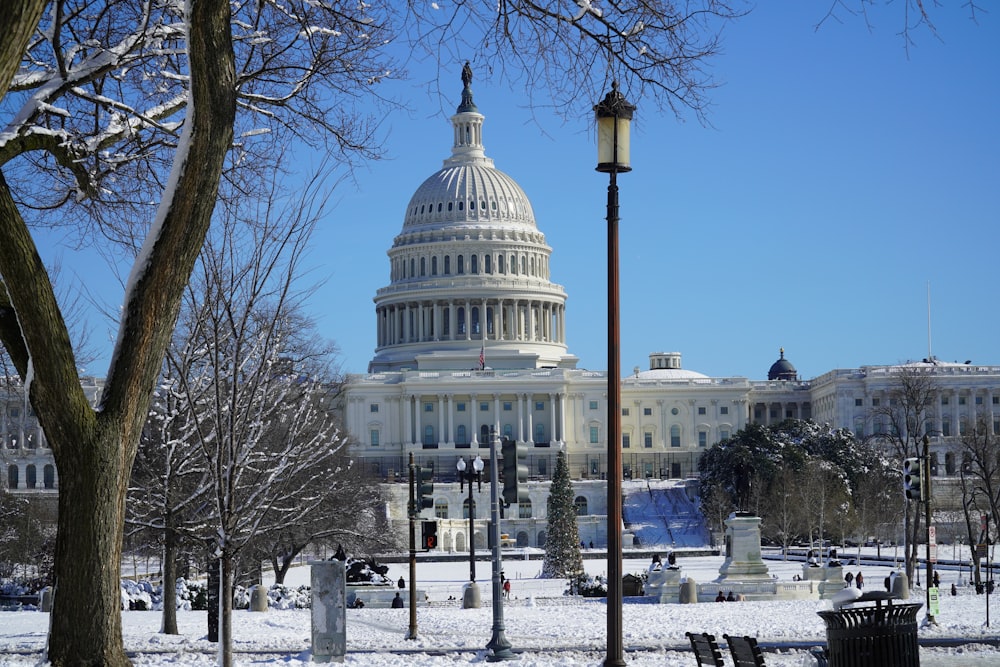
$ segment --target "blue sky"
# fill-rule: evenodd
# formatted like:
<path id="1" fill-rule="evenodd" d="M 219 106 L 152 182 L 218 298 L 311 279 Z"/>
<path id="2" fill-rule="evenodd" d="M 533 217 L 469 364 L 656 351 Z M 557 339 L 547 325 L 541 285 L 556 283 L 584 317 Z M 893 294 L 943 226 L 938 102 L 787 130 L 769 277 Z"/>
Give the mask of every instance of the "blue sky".
<path id="1" fill-rule="evenodd" d="M 938 9 L 934 15 L 940 39 L 921 29 L 907 52 L 898 33 L 903 19 L 899 2 L 874 12 L 870 31 L 862 19 L 846 17 L 815 30 L 826 3 L 764 3 L 725 29 L 722 55 L 709 64 L 721 86 L 711 93 L 710 127 L 657 110 L 624 91 L 638 107 L 632 135 L 632 172 L 621 177 L 621 363 L 624 371 L 647 366 L 650 351 L 681 351 L 685 367 L 713 376 L 763 378 L 782 346 L 804 380 L 834 369 L 923 358 L 928 352 L 927 292 L 931 290 L 931 352 L 942 360 L 1000 364 L 997 256 L 1000 237 L 1000 14 L 982 14 L 975 25 L 960 6 Z M 409 197 L 451 152 L 449 115 L 459 103 L 461 62 L 444 65 L 444 102 L 418 85 L 433 74 L 411 63 L 411 80 L 391 87 L 412 109 L 385 119 L 387 159 L 362 167 L 338 190 L 314 240 L 313 275 L 328 279 L 309 304 L 323 334 L 340 345 L 345 372 L 364 372 L 375 348 L 374 293 L 389 282 L 386 252 L 399 232 Z M 528 95 L 490 81 L 479 67 L 472 87 L 483 115 L 486 153 L 522 186 L 532 202 L 537 223 L 552 248 L 551 279 L 567 289 L 567 344 L 585 369 L 606 369 L 606 175 L 595 172 L 596 150 L 590 106 L 566 123 L 543 108 L 527 108 Z M 98 330 L 94 337 L 99 348 L 109 336 Z M 104 375 L 105 358 L 91 372 Z"/>

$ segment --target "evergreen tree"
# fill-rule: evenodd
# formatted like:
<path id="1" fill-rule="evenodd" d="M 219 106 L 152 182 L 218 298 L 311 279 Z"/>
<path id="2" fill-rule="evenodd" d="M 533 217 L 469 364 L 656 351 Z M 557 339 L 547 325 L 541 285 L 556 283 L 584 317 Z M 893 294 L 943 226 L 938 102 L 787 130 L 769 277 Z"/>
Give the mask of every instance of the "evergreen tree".
<path id="1" fill-rule="evenodd" d="M 565 451 L 559 451 L 547 503 L 548 532 L 545 542 L 545 557 L 541 577 L 546 578 L 559 578 L 576 579 L 583 575 L 583 565 L 580 547 L 573 488 L 570 480 L 569 469 Z"/>

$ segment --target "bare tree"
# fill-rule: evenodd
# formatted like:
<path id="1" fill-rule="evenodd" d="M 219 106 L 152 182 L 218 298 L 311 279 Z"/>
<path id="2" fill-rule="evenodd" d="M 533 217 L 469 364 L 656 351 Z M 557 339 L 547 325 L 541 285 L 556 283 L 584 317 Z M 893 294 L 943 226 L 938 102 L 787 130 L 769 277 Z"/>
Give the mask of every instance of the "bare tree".
<path id="1" fill-rule="evenodd" d="M 902 365 L 889 368 L 894 380 L 887 391 L 887 397 L 880 400 L 880 404 L 871 408 L 869 414 L 872 424 L 873 440 L 888 450 L 894 457 L 901 470 L 903 459 L 922 456 L 922 445 L 923 437 L 930 434 L 934 416 L 927 408 L 933 404 L 939 390 L 931 371 L 922 367 Z M 907 577 L 912 580 L 918 555 L 918 544 L 920 539 L 921 513 L 918 503 L 908 501 L 904 519 L 904 531 L 906 538 L 905 566 Z"/>
<path id="2" fill-rule="evenodd" d="M 970 557 L 974 564 L 974 578 L 978 584 L 981 580 L 980 564 L 976 554 L 977 543 L 991 544 L 990 535 L 981 524 L 981 517 L 989 516 L 988 524 L 995 528 L 1000 527 L 1000 455 L 1000 438 L 993 432 L 993 425 L 986 413 L 980 413 L 973 424 L 963 430 L 960 438 L 961 451 L 960 485 L 962 496 L 963 515 L 970 553 Z"/>
<path id="3" fill-rule="evenodd" d="M 255 139 L 267 133 L 293 135 L 304 142 L 364 153 L 373 137 L 349 104 L 354 95 L 365 95 L 385 67 L 370 55 L 382 44 L 383 21 L 355 2 L 336 7 L 311 2 L 233 3 L 211 0 L 138 4 L 116 0 L 54 0 L 45 14 L 41 0 L 15 0 L 0 13 L 0 112 L 4 120 L 0 138 L 0 277 L 0 338 L 19 375 L 30 385 L 30 399 L 50 441 L 61 476 L 56 586 L 47 658 L 54 664 L 128 665 L 121 641 L 119 582 L 124 501 L 132 460 L 181 298 L 210 222 L 223 172 L 268 157 Z M 28 223 L 51 224 L 73 224 L 81 236 L 120 239 L 141 248 L 126 286 L 119 333 L 101 402 L 96 410 L 89 405 L 77 379 L 77 359 L 52 282 L 39 260 Z"/>
<path id="4" fill-rule="evenodd" d="M 904 0 L 896 4 L 902 9 L 889 8 L 883 11 L 890 11 L 894 14 L 893 19 L 899 27 L 897 33 L 902 38 L 904 49 L 908 51 L 915 43 L 913 34 L 922 28 L 935 37 L 939 37 L 933 14 L 942 10 L 940 0 Z M 872 31 L 876 22 L 873 12 L 881 5 L 893 3 L 882 3 L 875 0 L 830 0 L 829 8 L 815 28 L 820 29 L 824 23 L 832 21 L 840 22 L 843 15 L 851 17 L 861 17 L 868 29 Z M 980 14 L 987 12 L 976 0 L 968 0 L 961 4 L 961 9 L 966 12 L 971 20 L 977 21 Z"/>

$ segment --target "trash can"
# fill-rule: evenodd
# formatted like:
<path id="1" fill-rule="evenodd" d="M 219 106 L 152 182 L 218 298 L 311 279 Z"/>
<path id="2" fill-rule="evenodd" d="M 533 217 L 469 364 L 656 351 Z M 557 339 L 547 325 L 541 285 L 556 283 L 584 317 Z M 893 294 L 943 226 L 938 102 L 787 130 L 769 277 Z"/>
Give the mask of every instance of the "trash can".
<path id="1" fill-rule="evenodd" d="M 875 605 L 845 607 L 838 610 L 817 612 L 826 623 L 827 645 L 826 655 L 829 667 L 919 667 L 919 653 L 917 637 L 917 613 L 923 604 L 915 603 L 893 604 L 890 594 L 882 592 L 869 592 L 860 597 L 855 603 L 875 601 Z"/>

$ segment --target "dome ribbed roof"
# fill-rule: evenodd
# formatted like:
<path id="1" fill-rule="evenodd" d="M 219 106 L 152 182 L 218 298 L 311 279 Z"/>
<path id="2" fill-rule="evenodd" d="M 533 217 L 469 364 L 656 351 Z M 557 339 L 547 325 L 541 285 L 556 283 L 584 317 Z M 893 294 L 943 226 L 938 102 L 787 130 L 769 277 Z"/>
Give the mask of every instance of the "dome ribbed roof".
<path id="1" fill-rule="evenodd" d="M 497 225 L 507 226 L 514 225 L 535 228 L 535 222 L 530 202 L 521 187 L 508 175 L 490 165 L 474 163 L 447 165 L 424 181 L 418 188 L 410 200 L 404 219 L 403 230 L 408 231 L 435 229 L 445 227 L 472 228 Z"/>

